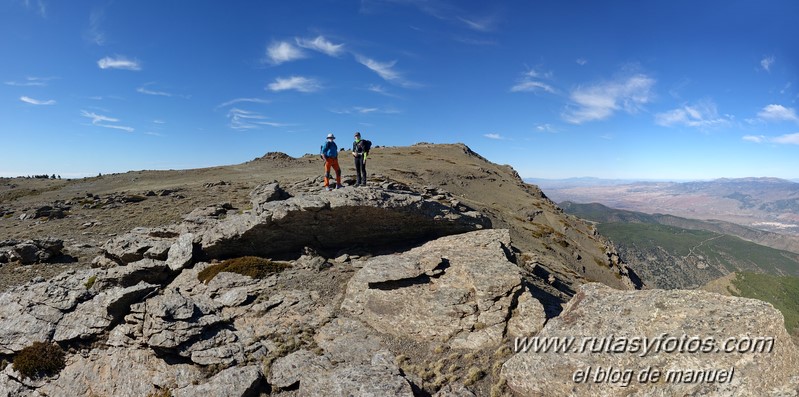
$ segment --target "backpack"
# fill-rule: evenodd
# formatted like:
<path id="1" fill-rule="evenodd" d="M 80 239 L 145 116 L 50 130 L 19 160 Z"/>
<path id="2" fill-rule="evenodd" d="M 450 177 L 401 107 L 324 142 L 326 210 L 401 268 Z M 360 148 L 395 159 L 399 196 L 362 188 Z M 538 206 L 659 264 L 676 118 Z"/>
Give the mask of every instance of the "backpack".
<path id="1" fill-rule="evenodd" d="M 334 143 L 336 142 L 326 141 L 324 145 L 321 146 L 321 153 L 326 157 L 337 157 L 337 151 L 338 149 L 336 144 Z"/>
<path id="2" fill-rule="evenodd" d="M 364 139 L 363 141 L 362 139 L 362 147 L 364 152 L 368 154 L 372 145 L 372 142 Z"/>

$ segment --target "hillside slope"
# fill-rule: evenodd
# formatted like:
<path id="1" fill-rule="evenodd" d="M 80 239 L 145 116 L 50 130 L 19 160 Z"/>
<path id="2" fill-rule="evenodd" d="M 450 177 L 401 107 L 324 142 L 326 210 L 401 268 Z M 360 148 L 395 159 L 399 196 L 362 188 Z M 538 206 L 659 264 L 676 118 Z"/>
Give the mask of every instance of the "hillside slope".
<path id="1" fill-rule="evenodd" d="M 671 216 L 645 214 L 636 212 L 612 209 L 600 204 L 578 204 L 565 201 L 562 205 L 565 211 L 598 223 L 598 230 L 616 244 L 623 259 L 655 288 L 695 288 L 731 272 L 740 271 L 758 272 L 779 275 L 799 275 L 799 254 L 775 249 L 744 240 L 738 237 L 701 229 L 707 222 L 684 219 Z M 684 228 L 672 226 L 665 223 L 687 224 L 695 228 Z"/>

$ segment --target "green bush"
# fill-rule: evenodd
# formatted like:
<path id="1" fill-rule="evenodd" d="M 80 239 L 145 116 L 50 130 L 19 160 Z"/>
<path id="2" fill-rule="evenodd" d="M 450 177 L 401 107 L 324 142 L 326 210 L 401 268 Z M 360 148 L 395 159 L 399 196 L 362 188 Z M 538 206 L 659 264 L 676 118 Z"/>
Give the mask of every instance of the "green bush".
<path id="1" fill-rule="evenodd" d="M 251 256 L 242 257 L 226 260 L 218 264 L 211 265 L 198 273 L 198 279 L 202 282 L 207 284 L 211 280 L 220 272 L 232 272 L 258 279 L 264 278 L 272 274 L 281 272 L 283 270 L 290 267 L 289 264 L 281 262 L 274 262 L 269 259 Z"/>
<path id="2" fill-rule="evenodd" d="M 27 378 L 37 378 L 54 375 L 61 371 L 65 365 L 65 353 L 58 344 L 39 342 L 35 342 L 31 345 L 24 348 L 14 357 L 13 364 L 13 368 Z"/>
<path id="3" fill-rule="evenodd" d="M 98 276 L 94 275 L 90 277 L 89 278 L 84 284 L 84 285 L 87 290 L 91 288 L 94 284 L 96 281 L 97 277 Z"/>

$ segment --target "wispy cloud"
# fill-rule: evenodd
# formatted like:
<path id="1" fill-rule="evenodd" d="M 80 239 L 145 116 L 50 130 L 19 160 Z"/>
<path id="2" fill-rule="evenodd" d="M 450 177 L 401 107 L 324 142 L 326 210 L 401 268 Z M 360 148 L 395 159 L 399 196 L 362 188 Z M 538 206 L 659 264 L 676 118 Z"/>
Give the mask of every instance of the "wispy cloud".
<path id="1" fill-rule="evenodd" d="M 584 87 L 579 87 L 571 92 L 570 98 L 574 105 L 566 109 L 562 115 L 563 119 L 569 123 L 580 124 L 590 121 L 607 119 L 619 110 L 634 114 L 645 104 L 651 101 L 653 96 L 651 90 L 655 83 L 654 79 L 642 74 L 637 74 L 630 77 L 617 79 L 613 81 L 604 82 Z"/>
<path id="2" fill-rule="evenodd" d="M 791 134 L 787 134 L 776 137 L 771 139 L 771 141 L 775 143 L 786 144 L 792 144 L 799 145 L 799 133 L 795 133 Z"/>
<path id="3" fill-rule="evenodd" d="M 7 81 L 3 83 L 10 86 L 28 87 L 35 86 L 40 87 L 47 86 L 49 80 L 53 80 L 53 77 L 26 77 L 25 81 Z"/>
<path id="4" fill-rule="evenodd" d="M 512 87 L 511 88 L 511 92 L 530 92 L 543 91 L 551 93 L 556 93 L 556 90 L 551 86 L 545 83 L 537 81 L 532 81 L 529 80 L 525 81 L 521 81 Z"/>
<path id="5" fill-rule="evenodd" d="M 263 126 L 280 127 L 290 126 L 290 124 L 281 123 L 270 121 L 269 122 L 267 117 L 255 112 L 237 108 L 233 108 L 228 111 L 227 116 L 230 121 L 230 128 L 238 130 L 243 130 L 258 129 Z"/>
<path id="6" fill-rule="evenodd" d="M 137 71 L 141 70 L 141 66 L 139 60 L 131 60 L 123 56 L 118 56 L 114 57 L 105 57 L 101 59 L 97 62 L 98 66 L 102 69 L 119 69 L 126 70 Z"/>
<path id="7" fill-rule="evenodd" d="M 128 132 L 133 132 L 135 128 L 113 124 L 107 124 L 110 123 L 115 123 L 119 122 L 119 119 L 114 118 L 107 116 L 98 114 L 93 112 L 88 112 L 82 109 L 81 115 L 87 118 L 91 119 L 92 126 L 93 125 L 107 128 L 116 129 Z"/>
<path id="8" fill-rule="evenodd" d="M 255 98 L 235 98 L 235 99 L 225 102 L 219 105 L 214 109 L 217 109 L 227 107 L 235 104 L 244 102 L 249 103 L 267 104 L 271 102 L 267 99 Z"/>
<path id="9" fill-rule="evenodd" d="M 344 51 L 344 44 L 334 44 L 326 39 L 326 38 L 320 35 L 313 39 L 307 39 L 297 38 L 295 39 L 298 46 L 304 48 L 320 52 L 330 56 L 337 57 L 341 55 Z"/>
<path id="10" fill-rule="evenodd" d="M 274 65 L 278 65 L 284 63 L 307 57 L 304 52 L 287 41 L 272 42 L 267 48 L 266 57 L 268 62 Z"/>
<path id="11" fill-rule="evenodd" d="M 404 87 L 418 87 L 418 84 L 405 79 L 400 72 L 396 71 L 394 68 L 396 61 L 380 62 L 370 58 L 360 55 L 355 55 L 356 60 L 363 65 L 377 74 L 383 79 L 391 83 Z"/>
<path id="12" fill-rule="evenodd" d="M 557 129 L 550 124 L 540 124 L 536 126 L 535 125 L 535 130 L 539 132 L 558 133 Z"/>
<path id="13" fill-rule="evenodd" d="M 685 106 L 655 115 L 655 123 L 659 125 L 669 127 L 678 125 L 696 128 L 705 128 L 722 125 L 726 125 L 730 123 L 732 118 L 731 116 L 719 116 L 716 105 L 711 101 L 703 101 L 697 104 Z"/>
<path id="14" fill-rule="evenodd" d="M 366 89 L 369 91 L 390 97 L 399 97 L 396 95 L 391 93 L 384 87 L 380 85 L 371 85 Z"/>
<path id="15" fill-rule="evenodd" d="M 579 58 L 575 61 L 578 65 L 583 66 L 585 65 L 589 62 L 585 59 L 583 58 Z"/>
<path id="16" fill-rule="evenodd" d="M 470 29 L 482 32 L 489 32 L 494 30 L 497 22 L 496 18 L 492 16 L 479 18 L 468 18 L 459 16 L 455 19 L 466 25 Z"/>
<path id="17" fill-rule="evenodd" d="M 47 16 L 47 7 L 45 3 L 41 0 L 24 0 L 24 4 L 26 8 L 30 9 L 34 9 L 41 17 L 46 18 Z"/>
<path id="18" fill-rule="evenodd" d="M 21 96 L 19 99 L 23 102 L 34 105 L 55 105 L 57 101 L 53 100 L 39 100 L 25 96 Z"/>
<path id="19" fill-rule="evenodd" d="M 89 18 L 89 27 L 84 36 L 86 40 L 99 46 L 103 46 L 106 42 L 106 37 L 105 33 L 101 29 L 101 25 L 104 19 L 105 13 L 104 9 L 96 9 L 91 12 Z"/>
<path id="20" fill-rule="evenodd" d="M 549 84 L 541 80 L 548 80 L 552 78 L 552 72 L 541 73 L 533 69 L 530 69 L 522 74 L 522 76 L 515 85 L 511 87 L 510 92 L 538 92 L 542 91 L 554 94 L 558 91 Z"/>
<path id="21" fill-rule="evenodd" d="M 174 95 L 172 94 L 167 92 L 161 91 L 151 90 L 144 87 L 140 87 L 136 89 L 137 92 L 148 95 L 160 96 L 171 97 Z"/>
<path id="22" fill-rule="evenodd" d="M 402 112 L 398 109 L 387 107 L 389 108 L 355 106 L 348 109 L 335 109 L 329 110 L 333 113 L 340 114 L 397 114 Z"/>
<path id="23" fill-rule="evenodd" d="M 794 108 L 787 108 L 781 105 L 775 104 L 771 104 L 766 106 L 758 113 L 758 117 L 763 120 L 770 121 L 788 121 L 799 122 L 799 117 L 796 112 Z"/>
<path id="24" fill-rule="evenodd" d="M 484 134 L 483 136 L 490 139 L 499 140 L 506 140 L 507 138 L 500 135 L 501 134 L 495 133 L 486 133 L 488 134 Z"/>
<path id="25" fill-rule="evenodd" d="M 761 60 L 760 63 L 761 67 L 768 72 L 770 72 L 770 69 L 772 65 L 773 65 L 775 61 L 775 57 L 773 56 L 768 56 Z"/>
<path id="26" fill-rule="evenodd" d="M 747 135 L 742 137 L 743 140 L 756 143 L 767 143 L 788 144 L 799 145 L 799 132 L 795 133 L 782 135 L 775 137 L 767 137 L 763 135 Z"/>
<path id="27" fill-rule="evenodd" d="M 746 135 L 742 137 L 742 141 L 743 140 L 756 143 L 761 143 L 765 141 L 766 137 L 762 135 Z"/>
<path id="28" fill-rule="evenodd" d="M 316 79 L 299 76 L 292 76 L 287 78 L 276 78 L 275 82 L 269 84 L 268 89 L 276 92 L 290 90 L 295 90 L 301 92 L 312 92 L 317 91 L 322 88 L 320 84 Z"/>

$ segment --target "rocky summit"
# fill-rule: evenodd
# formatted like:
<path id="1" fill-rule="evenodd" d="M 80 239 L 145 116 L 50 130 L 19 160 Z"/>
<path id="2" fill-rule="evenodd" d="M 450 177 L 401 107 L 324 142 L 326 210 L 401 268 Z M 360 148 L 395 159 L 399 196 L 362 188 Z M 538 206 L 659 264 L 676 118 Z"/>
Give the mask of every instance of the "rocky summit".
<path id="1" fill-rule="evenodd" d="M 511 168 L 490 163 L 463 145 L 421 145 L 405 148 L 379 148 L 371 156 L 376 171 L 367 187 L 323 191 L 314 155 L 297 159 L 273 153 L 240 166 L 184 172 L 123 174 L 65 184 L 35 195 L 16 194 L 1 203 L 11 214 L 57 202 L 70 209 L 58 217 L 25 219 L 4 216 L 1 272 L 30 275 L 24 282 L 6 282 L 0 296 L 0 396 L 451 396 L 795 396 L 799 394 L 799 353 L 785 330 L 782 316 L 768 303 L 698 291 L 640 290 L 647 285 L 620 260 L 613 246 L 590 225 L 563 213 L 538 189 L 522 182 Z M 104 204 L 94 196 L 137 198 Z M 159 218 L 142 209 L 164 211 Z M 90 183 L 96 192 L 83 193 Z"/>

